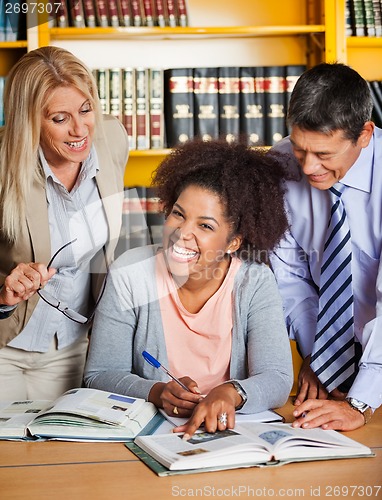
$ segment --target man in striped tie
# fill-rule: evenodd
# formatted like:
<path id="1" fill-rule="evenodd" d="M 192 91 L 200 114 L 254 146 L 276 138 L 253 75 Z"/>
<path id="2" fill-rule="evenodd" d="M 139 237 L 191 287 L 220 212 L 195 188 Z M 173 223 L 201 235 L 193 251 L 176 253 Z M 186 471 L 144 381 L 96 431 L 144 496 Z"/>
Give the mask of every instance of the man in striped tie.
<path id="1" fill-rule="evenodd" d="M 289 105 L 288 122 L 291 133 L 273 149 L 285 154 L 285 162 L 292 176 L 286 187 L 286 205 L 290 220 L 290 229 L 270 260 L 283 298 L 285 315 L 290 337 L 295 340 L 303 360 L 299 376 L 299 387 L 295 402 L 295 426 L 306 428 L 321 427 L 325 429 L 350 430 L 360 427 L 370 419 L 373 412 L 382 402 L 382 130 L 376 127 L 371 118 L 373 103 L 368 84 L 359 74 L 346 65 L 325 63 L 314 67 L 304 73 L 296 83 Z"/>

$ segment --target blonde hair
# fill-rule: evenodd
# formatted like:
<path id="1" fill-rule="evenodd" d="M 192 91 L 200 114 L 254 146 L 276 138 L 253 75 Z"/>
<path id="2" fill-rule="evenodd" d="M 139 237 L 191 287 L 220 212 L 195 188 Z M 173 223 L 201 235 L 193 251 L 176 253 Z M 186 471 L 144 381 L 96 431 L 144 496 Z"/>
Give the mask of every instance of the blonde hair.
<path id="1" fill-rule="evenodd" d="M 38 151 L 40 139 L 42 113 L 46 109 L 50 94 L 57 88 L 63 86 L 71 86 L 83 93 L 90 102 L 95 112 L 97 127 L 101 122 L 101 112 L 96 84 L 91 72 L 83 63 L 67 50 L 51 46 L 47 46 L 31 51 L 20 58 L 7 77 L 4 93 L 4 108 L 5 126 L 0 132 L 0 206 L 1 216 L 0 220 L 2 236 L 10 242 L 15 242 L 21 233 L 26 214 L 26 204 L 33 181 L 44 184 L 45 180 L 38 161 Z"/>

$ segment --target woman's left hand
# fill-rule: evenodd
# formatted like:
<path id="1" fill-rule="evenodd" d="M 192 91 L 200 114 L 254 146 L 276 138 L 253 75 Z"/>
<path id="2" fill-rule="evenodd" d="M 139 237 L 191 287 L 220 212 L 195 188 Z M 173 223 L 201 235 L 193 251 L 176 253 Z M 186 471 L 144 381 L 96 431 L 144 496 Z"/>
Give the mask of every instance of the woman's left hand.
<path id="1" fill-rule="evenodd" d="M 190 418 L 187 423 L 181 426 L 174 428 L 172 432 L 184 432 L 183 439 L 189 439 L 201 425 L 204 421 L 205 430 L 212 433 L 218 430 L 232 429 L 235 424 L 235 409 L 240 403 L 241 398 L 234 387 L 230 384 L 223 384 L 211 390 L 209 394 L 196 406 Z"/>

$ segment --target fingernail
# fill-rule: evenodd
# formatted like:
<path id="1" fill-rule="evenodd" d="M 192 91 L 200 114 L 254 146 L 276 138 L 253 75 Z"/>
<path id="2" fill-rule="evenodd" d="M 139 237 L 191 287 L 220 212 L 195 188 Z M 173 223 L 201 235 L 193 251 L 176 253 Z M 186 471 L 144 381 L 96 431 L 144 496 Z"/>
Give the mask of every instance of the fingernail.
<path id="1" fill-rule="evenodd" d="M 190 439 L 190 435 L 186 433 L 185 433 L 182 438 L 182 440 L 186 440 L 186 441 Z"/>
<path id="2" fill-rule="evenodd" d="M 194 387 L 196 388 L 193 388 L 193 391 L 198 394 L 201 394 L 201 392 L 199 388 L 198 387 Z"/>

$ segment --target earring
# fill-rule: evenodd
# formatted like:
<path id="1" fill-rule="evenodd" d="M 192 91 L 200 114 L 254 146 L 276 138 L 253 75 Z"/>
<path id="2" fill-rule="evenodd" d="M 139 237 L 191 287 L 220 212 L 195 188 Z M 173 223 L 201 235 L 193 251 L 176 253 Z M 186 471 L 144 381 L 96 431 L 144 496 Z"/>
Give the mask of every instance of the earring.
<path id="1" fill-rule="evenodd" d="M 226 253 L 229 254 L 231 253 L 231 250 L 228 249 Z"/>

